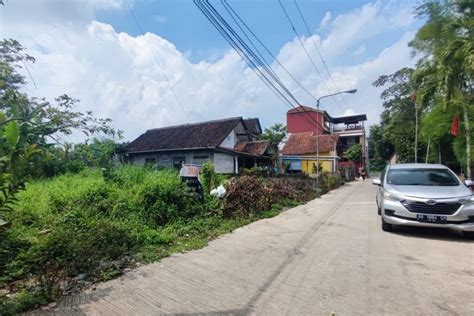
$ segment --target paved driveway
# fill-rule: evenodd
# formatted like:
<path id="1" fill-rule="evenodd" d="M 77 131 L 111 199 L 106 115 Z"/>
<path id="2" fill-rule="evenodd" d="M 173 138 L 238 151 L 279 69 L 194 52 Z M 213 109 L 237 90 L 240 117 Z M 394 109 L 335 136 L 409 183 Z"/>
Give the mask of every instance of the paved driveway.
<path id="1" fill-rule="evenodd" d="M 153 264 L 138 268 L 120 278 L 100 284 L 95 291 L 87 291 L 79 295 L 68 297 L 55 311 L 60 314 L 123 315 L 150 315 L 169 314 L 192 315 L 250 314 L 265 315 L 345 315 L 364 314 L 376 315 L 387 314 L 416 315 L 421 314 L 474 315 L 474 243 L 455 233 L 436 230 L 402 229 L 395 233 L 382 233 L 374 201 L 375 187 L 368 181 L 349 184 L 305 205 L 289 210 L 274 218 L 256 222 L 210 243 L 209 247 L 183 254 L 178 254 Z"/>

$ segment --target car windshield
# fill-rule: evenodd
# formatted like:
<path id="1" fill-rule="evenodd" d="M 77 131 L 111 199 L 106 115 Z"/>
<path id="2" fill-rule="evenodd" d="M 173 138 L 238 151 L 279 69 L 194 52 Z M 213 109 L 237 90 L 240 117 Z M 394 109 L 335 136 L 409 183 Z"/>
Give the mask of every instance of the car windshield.
<path id="1" fill-rule="evenodd" d="M 394 185 L 410 185 L 433 186 L 458 186 L 459 182 L 453 174 L 449 170 L 445 169 L 441 169 L 393 169 L 389 171 L 387 178 L 387 183 Z"/>

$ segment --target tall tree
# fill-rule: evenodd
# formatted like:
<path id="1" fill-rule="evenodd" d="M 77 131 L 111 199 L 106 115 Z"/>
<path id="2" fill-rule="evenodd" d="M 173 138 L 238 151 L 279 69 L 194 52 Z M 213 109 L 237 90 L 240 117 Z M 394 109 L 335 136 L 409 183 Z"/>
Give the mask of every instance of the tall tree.
<path id="1" fill-rule="evenodd" d="M 395 152 L 398 155 L 400 162 L 415 162 L 415 147 L 416 129 L 416 105 L 413 98 L 415 88 L 411 78 L 414 70 L 409 68 L 403 68 L 393 74 L 381 76 L 372 84 L 377 87 L 385 87 L 385 89 L 381 94 L 381 98 L 383 102 L 384 111 L 381 116 L 381 135 L 383 135 L 385 140 L 393 146 L 393 151 L 388 147 L 387 152 Z M 387 158 L 384 153 L 380 158 Z"/>
<path id="2" fill-rule="evenodd" d="M 381 170 L 384 168 L 391 156 L 394 152 L 393 144 L 391 143 L 387 133 L 388 132 L 384 125 L 375 124 L 370 127 L 370 136 L 368 141 L 370 170 Z"/>
<path id="3" fill-rule="evenodd" d="M 417 103 L 430 108 L 436 106 L 438 100 L 442 99 L 445 109 L 454 109 L 462 112 L 462 117 L 465 140 L 465 157 L 466 176 L 472 179 L 472 132 L 470 118 L 470 110 L 474 101 L 473 79 L 474 69 L 474 2 L 470 0 L 448 0 L 446 1 L 428 1 L 419 6 L 416 11 L 418 16 L 426 19 L 426 23 L 417 33 L 410 45 L 420 57 L 414 79 L 418 84 Z"/>
<path id="4" fill-rule="evenodd" d="M 73 110 L 78 101 L 64 94 L 55 99 L 55 103 L 29 96 L 22 91 L 21 87 L 26 84 L 25 77 L 18 71 L 29 62 L 35 62 L 34 58 L 26 54 L 20 43 L 12 39 L 0 40 L 0 192 L 0 210 L 9 210 L 14 202 L 16 193 L 24 188 L 25 184 L 37 168 L 42 156 L 57 143 L 58 137 L 70 134 L 75 130 L 80 130 L 88 136 L 99 134 L 107 134 L 116 135 L 116 131 L 110 127 L 111 119 L 98 119 L 93 116 L 92 112 L 82 113 Z"/>

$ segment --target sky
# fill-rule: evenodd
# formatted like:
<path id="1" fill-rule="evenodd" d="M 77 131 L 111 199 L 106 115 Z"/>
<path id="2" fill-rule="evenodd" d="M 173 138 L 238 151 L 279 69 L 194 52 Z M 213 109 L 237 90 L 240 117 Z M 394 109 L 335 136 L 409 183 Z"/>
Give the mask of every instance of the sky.
<path id="1" fill-rule="evenodd" d="M 0 8 L 0 34 L 2 38 L 13 38 L 19 41 L 37 61 L 27 66 L 31 74 L 24 73 L 29 83 L 22 88 L 31 96 L 46 97 L 49 101 L 64 93 L 82 101 L 76 110 L 85 111 L 92 110 L 96 116 L 112 118 L 114 128 L 124 131 L 125 141 L 129 141 L 151 128 L 239 116 L 259 118 L 264 128 L 278 122 L 284 123 L 288 106 L 273 94 L 232 49 L 190 0 L 6 0 L 4 6 Z M 287 20 L 277 0 L 227 0 L 230 5 L 261 39 L 281 64 L 304 86 L 305 91 L 285 73 L 275 60 L 267 56 L 271 66 L 302 105 L 314 106 L 316 101 L 305 90 L 317 97 L 344 90 L 357 89 L 357 93 L 322 100 L 321 107 L 333 116 L 367 113 L 368 119 L 367 126 L 378 122 L 382 110 L 381 89 L 371 85 L 380 75 L 392 73 L 401 68 L 415 65 L 408 44 L 422 23 L 413 16 L 414 1 L 297 0 L 311 33 L 307 33 L 295 5 L 295 0 L 282 1 L 321 76 L 315 70 Z M 226 12 L 218 0 L 210 0 L 224 17 Z M 319 48 L 331 76 L 326 71 L 315 47 Z"/>

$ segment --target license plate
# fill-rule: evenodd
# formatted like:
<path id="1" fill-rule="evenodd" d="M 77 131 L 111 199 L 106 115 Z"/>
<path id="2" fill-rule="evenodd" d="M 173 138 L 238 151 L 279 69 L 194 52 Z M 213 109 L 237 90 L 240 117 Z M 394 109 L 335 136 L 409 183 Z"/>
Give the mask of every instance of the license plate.
<path id="1" fill-rule="evenodd" d="M 439 223 L 446 223 L 447 219 L 447 216 L 443 216 L 427 214 L 417 214 L 416 217 L 418 221 L 428 222 Z"/>

